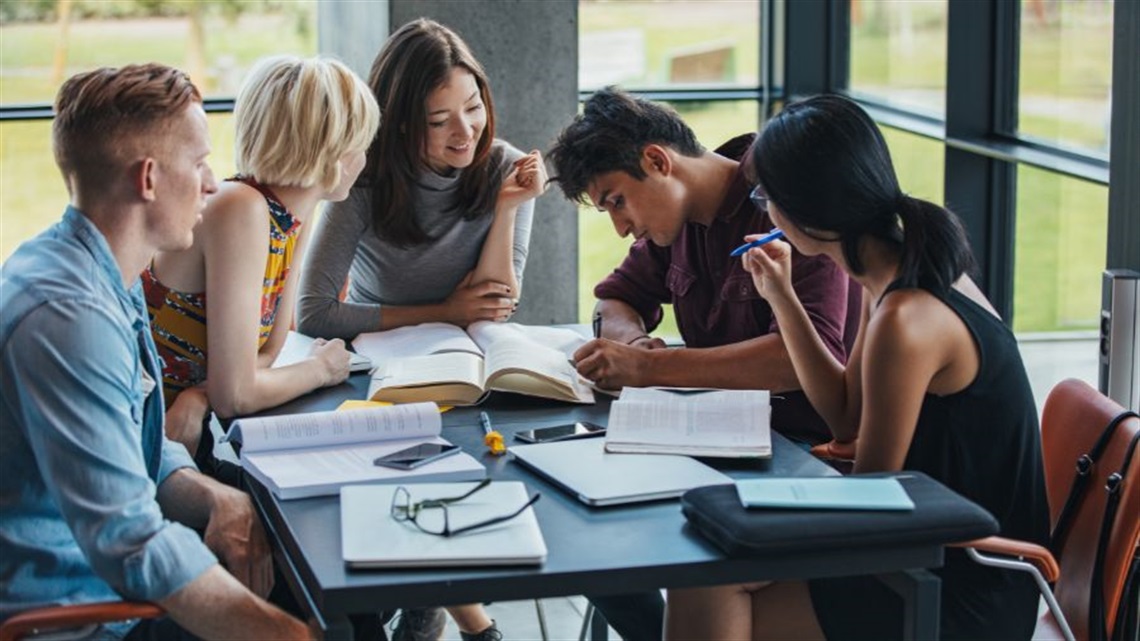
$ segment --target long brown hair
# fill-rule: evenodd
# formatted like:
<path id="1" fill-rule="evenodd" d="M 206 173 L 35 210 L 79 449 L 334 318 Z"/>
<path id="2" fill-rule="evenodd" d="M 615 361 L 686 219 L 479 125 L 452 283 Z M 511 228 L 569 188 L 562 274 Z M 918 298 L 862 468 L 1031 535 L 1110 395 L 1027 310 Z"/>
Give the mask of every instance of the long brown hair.
<path id="1" fill-rule="evenodd" d="M 502 181 L 501 154 L 492 154 L 495 125 L 493 102 L 486 74 L 465 43 L 453 31 L 434 21 L 421 18 L 404 25 L 389 37 L 375 59 L 369 77 L 369 84 L 381 108 L 382 124 L 370 148 L 360 182 L 373 190 L 373 228 L 377 236 L 400 247 L 426 243 L 432 240 L 413 217 L 412 190 L 419 172 L 426 167 L 423 157 L 426 134 L 425 106 L 430 93 L 442 85 L 453 68 L 460 67 L 474 75 L 486 113 L 486 125 L 477 143 L 473 163 L 462 170 L 455 202 L 450 206 L 465 218 L 472 219 L 491 213 Z"/>

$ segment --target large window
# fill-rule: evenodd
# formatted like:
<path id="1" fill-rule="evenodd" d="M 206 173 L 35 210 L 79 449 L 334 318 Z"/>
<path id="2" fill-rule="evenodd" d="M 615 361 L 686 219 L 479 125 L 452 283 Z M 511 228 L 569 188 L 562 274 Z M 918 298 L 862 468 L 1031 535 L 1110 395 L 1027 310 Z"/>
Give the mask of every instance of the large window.
<path id="1" fill-rule="evenodd" d="M 1108 149 L 1112 64 L 1113 6 L 1111 2 L 1094 1 L 1080 2 L 1053 2 L 1045 0 L 1022 0 L 1018 113 L 1020 134 L 1050 143 L 1102 154 Z"/>
<path id="2" fill-rule="evenodd" d="M 579 85 L 581 90 L 593 90 L 613 83 L 628 89 L 644 89 L 668 87 L 733 86 L 756 87 L 759 83 L 759 2 L 743 2 L 738 0 L 660 1 L 632 0 L 609 1 L 583 0 L 579 5 Z"/>
<path id="3" fill-rule="evenodd" d="M 897 106 L 913 108 L 939 115 L 944 114 L 946 62 L 947 0 L 850 0 L 850 54 L 849 87 L 852 92 Z"/>
<path id="4" fill-rule="evenodd" d="M 1018 174 L 1016 244 L 1014 280 L 1014 329 L 1018 332 L 1055 332 L 1096 329 L 1098 323 L 1101 299 L 1100 280 L 1106 259 L 1108 192 L 1106 187 L 1023 165 Z"/>
<path id="5" fill-rule="evenodd" d="M 285 53 L 312 55 L 316 53 L 316 0 L 226 0 L 222 2 L 178 2 L 170 0 L 123 0 L 115 2 L 72 0 L 2 2 L 0 10 L 0 108 L 21 105 L 50 105 L 63 79 L 82 70 L 154 60 L 187 70 L 207 98 L 232 99 L 250 66 L 261 56 Z M 6 259 L 19 244 L 58 220 L 68 196 L 51 155 L 49 113 L 41 109 L 40 119 L 0 121 L 0 260 Z M 232 118 L 221 113 L 209 119 L 214 151 L 209 162 L 220 178 L 234 172 Z"/>

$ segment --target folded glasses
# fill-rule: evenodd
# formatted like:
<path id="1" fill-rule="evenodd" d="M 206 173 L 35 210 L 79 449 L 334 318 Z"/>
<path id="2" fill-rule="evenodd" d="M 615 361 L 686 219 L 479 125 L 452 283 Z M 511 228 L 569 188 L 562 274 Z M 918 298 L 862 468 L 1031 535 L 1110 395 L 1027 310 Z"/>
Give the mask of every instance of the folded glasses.
<path id="1" fill-rule="evenodd" d="M 409 522 L 425 533 L 445 537 L 449 537 L 509 521 L 520 515 L 529 507 L 539 500 L 540 494 L 535 492 L 523 505 L 512 512 L 455 528 L 451 528 L 448 507 L 470 497 L 491 484 L 491 479 L 484 479 L 464 494 L 452 497 L 425 499 L 413 502 L 409 490 L 404 486 L 398 486 L 394 492 L 390 509 L 390 514 L 393 519 L 400 522 Z M 420 516 L 430 509 L 439 509 L 442 513 L 442 527 L 426 526 L 418 520 Z"/>

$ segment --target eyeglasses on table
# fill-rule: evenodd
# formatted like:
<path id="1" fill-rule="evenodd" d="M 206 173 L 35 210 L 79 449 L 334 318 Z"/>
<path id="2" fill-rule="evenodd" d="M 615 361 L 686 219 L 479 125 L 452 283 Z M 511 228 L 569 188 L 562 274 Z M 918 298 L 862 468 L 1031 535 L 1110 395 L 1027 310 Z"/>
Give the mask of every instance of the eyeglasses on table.
<path id="1" fill-rule="evenodd" d="M 449 537 L 509 521 L 517 517 L 533 504 L 538 501 L 541 495 L 536 492 L 520 507 L 511 512 L 455 528 L 451 528 L 448 506 L 453 505 L 470 497 L 491 484 L 491 479 L 485 478 L 462 495 L 450 497 L 425 499 L 413 501 L 409 490 L 404 486 L 398 486 L 395 490 L 390 508 L 390 517 L 399 522 L 409 522 L 425 533 L 445 537 Z M 428 509 L 438 509 L 442 511 L 443 523 L 441 529 L 426 526 L 419 522 L 418 517 Z"/>

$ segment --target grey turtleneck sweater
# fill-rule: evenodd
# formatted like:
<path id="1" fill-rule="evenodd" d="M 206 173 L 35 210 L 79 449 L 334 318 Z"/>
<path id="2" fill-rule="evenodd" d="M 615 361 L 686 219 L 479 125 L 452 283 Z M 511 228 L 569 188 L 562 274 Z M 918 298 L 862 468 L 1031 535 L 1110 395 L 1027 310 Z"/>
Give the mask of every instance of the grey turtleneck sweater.
<path id="1" fill-rule="evenodd" d="M 420 175 L 413 191 L 414 215 L 423 230 L 436 241 L 402 249 L 378 238 L 372 228 L 372 189 L 355 187 L 344 201 L 329 204 L 317 222 L 308 255 L 303 259 L 298 308 L 298 331 L 316 337 L 351 339 L 362 332 L 379 330 L 384 305 L 422 305 L 442 302 L 477 263 L 494 214 L 467 221 L 456 210 L 446 210 L 459 184 L 460 172 L 445 177 L 426 170 Z M 518 207 L 514 232 L 513 265 L 521 290 L 535 203 L 531 199 Z M 497 140 L 493 143 L 504 148 L 503 163 L 508 166 L 524 154 L 507 143 Z M 347 274 L 350 285 L 344 303 L 337 299 Z"/>

